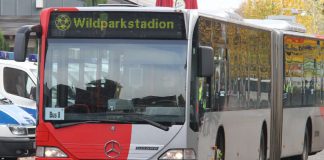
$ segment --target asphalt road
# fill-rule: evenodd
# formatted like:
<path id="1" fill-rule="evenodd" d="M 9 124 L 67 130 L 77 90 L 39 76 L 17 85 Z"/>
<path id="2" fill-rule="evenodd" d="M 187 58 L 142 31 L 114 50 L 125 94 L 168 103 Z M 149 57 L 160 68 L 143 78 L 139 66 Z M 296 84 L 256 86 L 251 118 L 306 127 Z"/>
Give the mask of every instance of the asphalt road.
<path id="1" fill-rule="evenodd" d="M 318 153 L 315 155 L 309 157 L 308 160 L 324 160 L 324 149 L 323 151 Z M 34 160 L 34 158 L 20 158 L 17 160 Z"/>
<path id="2" fill-rule="evenodd" d="M 320 152 L 316 154 L 317 155 L 310 156 L 308 160 L 324 160 L 324 150 Z"/>

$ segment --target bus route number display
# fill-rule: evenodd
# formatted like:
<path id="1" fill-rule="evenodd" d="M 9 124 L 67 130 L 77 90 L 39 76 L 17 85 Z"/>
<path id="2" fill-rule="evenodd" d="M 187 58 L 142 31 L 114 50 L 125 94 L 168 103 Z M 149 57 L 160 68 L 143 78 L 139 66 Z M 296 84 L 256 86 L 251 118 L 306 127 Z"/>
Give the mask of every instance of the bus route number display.
<path id="1" fill-rule="evenodd" d="M 185 39 L 186 37 L 184 19 L 183 13 L 172 13 L 150 12 L 101 12 L 84 11 L 82 12 L 52 12 L 50 19 L 49 32 L 49 37 L 52 38 L 129 38 L 152 39 Z"/>

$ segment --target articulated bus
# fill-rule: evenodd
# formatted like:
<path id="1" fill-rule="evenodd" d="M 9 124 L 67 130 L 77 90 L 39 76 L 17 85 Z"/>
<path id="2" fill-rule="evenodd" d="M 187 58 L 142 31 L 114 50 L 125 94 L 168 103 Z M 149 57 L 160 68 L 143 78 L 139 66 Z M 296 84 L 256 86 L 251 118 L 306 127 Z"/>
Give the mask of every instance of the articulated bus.
<path id="1" fill-rule="evenodd" d="M 324 109 L 323 104 L 324 96 L 324 67 L 324 39 L 311 35 L 305 34 L 306 30 L 305 27 L 293 22 L 278 20 L 266 19 L 262 20 L 254 19 L 245 19 L 244 21 L 250 24 L 276 29 L 278 36 L 278 41 L 282 44 L 279 48 L 279 55 L 281 55 L 283 67 L 281 68 L 283 77 L 282 79 L 283 93 L 283 112 L 282 135 L 282 156 L 285 157 L 302 153 L 302 158 L 307 159 L 308 154 L 313 154 L 323 149 L 324 143 L 323 139 L 324 133 Z"/>
<path id="2" fill-rule="evenodd" d="M 81 7 L 79 8 L 48 8 L 41 12 L 39 25 L 21 27 L 17 32 L 15 42 L 15 60 L 21 61 L 25 60 L 27 43 L 30 32 L 35 32 L 40 40 L 38 86 L 37 92 L 38 118 L 36 133 L 36 159 L 41 160 L 59 158 L 63 160 L 78 159 L 151 159 L 165 159 L 208 160 L 213 159 L 239 160 L 269 159 L 271 110 L 284 101 L 275 97 L 284 94 L 283 90 L 277 91 L 277 84 L 283 83 L 277 64 L 281 59 L 278 52 L 283 45 L 277 40 L 280 36 L 276 30 L 247 23 L 235 14 L 227 12 L 208 13 L 197 11 L 179 10 L 170 8 L 114 7 Z M 297 141 L 297 146 L 285 145 L 282 156 L 303 155 L 304 140 L 308 147 L 303 159 L 307 159 L 307 154 L 321 150 L 323 146 L 323 131 L 317 127 L 324 124 L 317 112 L 318 108 L 310 107 L 303 107 L 310 120 L 304 124 L 302 118 L 290 124 L 303 125 L 302 130 L 294 130 L 295 125 L 288 126 L 289 135 L 284 135 L 284 141 Z M 305 134 L 310 139 L 304 139 Z"/>

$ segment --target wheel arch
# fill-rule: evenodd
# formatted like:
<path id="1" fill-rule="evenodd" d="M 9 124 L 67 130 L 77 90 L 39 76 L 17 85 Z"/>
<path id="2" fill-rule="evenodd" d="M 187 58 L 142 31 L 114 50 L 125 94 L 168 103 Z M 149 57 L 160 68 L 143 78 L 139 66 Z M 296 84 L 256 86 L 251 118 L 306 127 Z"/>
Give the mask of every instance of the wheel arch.
<path id="1" fill-rule="evenodd" d="M 224 137 L 223 136 L 224 140 L 226 140 L 225 131 L 225 129 L 223 125 L 220 125 L 218 128 L 216 136 L 216 142 L 217 140 L 217 139 L 220 133 L 222 133 Z"/>
<path id="2" fill-rule="evenodd" d="M 309 151 L 312 152 L 312 145 L 313 131 L 312 121 L 311 117 L 308 117 L 306 123 L 305 129 L 307 129 L 309 134 L 309 144 L 310 142 L 309 146 L 309 148 L 310 146 Z"/>
<path id="3" fill-rule="evenodd" d="M 219 147 L 223 147 L 224 156 L 225 158 L 226 152 L 226 139 L 225 130 L 223 125 L 220 125 L 218 128 L 215 140 L 215 147 L 216 145 L 219 149 Z M 223 146 L 217 146 L 219 142 L 220 144 L 223 140 Z M 222 140 L 218 139 L 221 138 L 222 138 Z"/>
<path id="4" fill-rule="evenodd" d="M 260 138 L 262 133 L 263 134 L 264 134 L 265 145 L 266 149 L 265 150 L 266 154 L 266 158 L 270 157 L 269 156 L 268 150 L 269 148 L 269 143 L 268 136 L 269 138 L 268 131 L 268 127 L 265 119 L 262 123 L 261 131 Z"/>

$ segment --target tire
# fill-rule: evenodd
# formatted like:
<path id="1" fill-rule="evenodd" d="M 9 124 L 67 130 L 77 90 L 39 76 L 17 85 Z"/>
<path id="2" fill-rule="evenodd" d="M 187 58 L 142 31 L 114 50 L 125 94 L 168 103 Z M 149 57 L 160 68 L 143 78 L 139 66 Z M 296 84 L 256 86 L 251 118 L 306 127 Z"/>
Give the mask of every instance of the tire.
<path id="1" fill-rule="evenodd" d="M 303 148 L 303 152 L 301 156 L 301 160 L 307 160 L 308 158 L 308 157 L 310 150 L 310 142 L 309 133 L 308 126 L 305 131 L 304 144 Z"/>
<path id="2" fill-rule="evenodd" d="M 310 154 L 310 135 L 308 127 L 306 127 L 305 131 L 304 140 L 303 151 L 301 155 L 300 156 L 300 160 L 308 160 L 309 152 Z"/>
<path id="3" fill-rule="evenodd" d="M 218 159 L 217 154 L 217 150 L 215 150 L 215 158 L 213 159 L 218 160 L 225 160 L 225 136 L 223 130 L 222 130 L 218 132 L 217 137 L 216 144 L 218 151 L 219 149 L 222 154 L 222 158 L 220 159 Z"/>
<path id="4" fill-rule="evenodd" d="M 259 156 L 259 160 L 266 160 L 267 158 L 267 146 L 266 137 L 264 132 L 263 130 L 260 138 L 260 147 Z"/>

